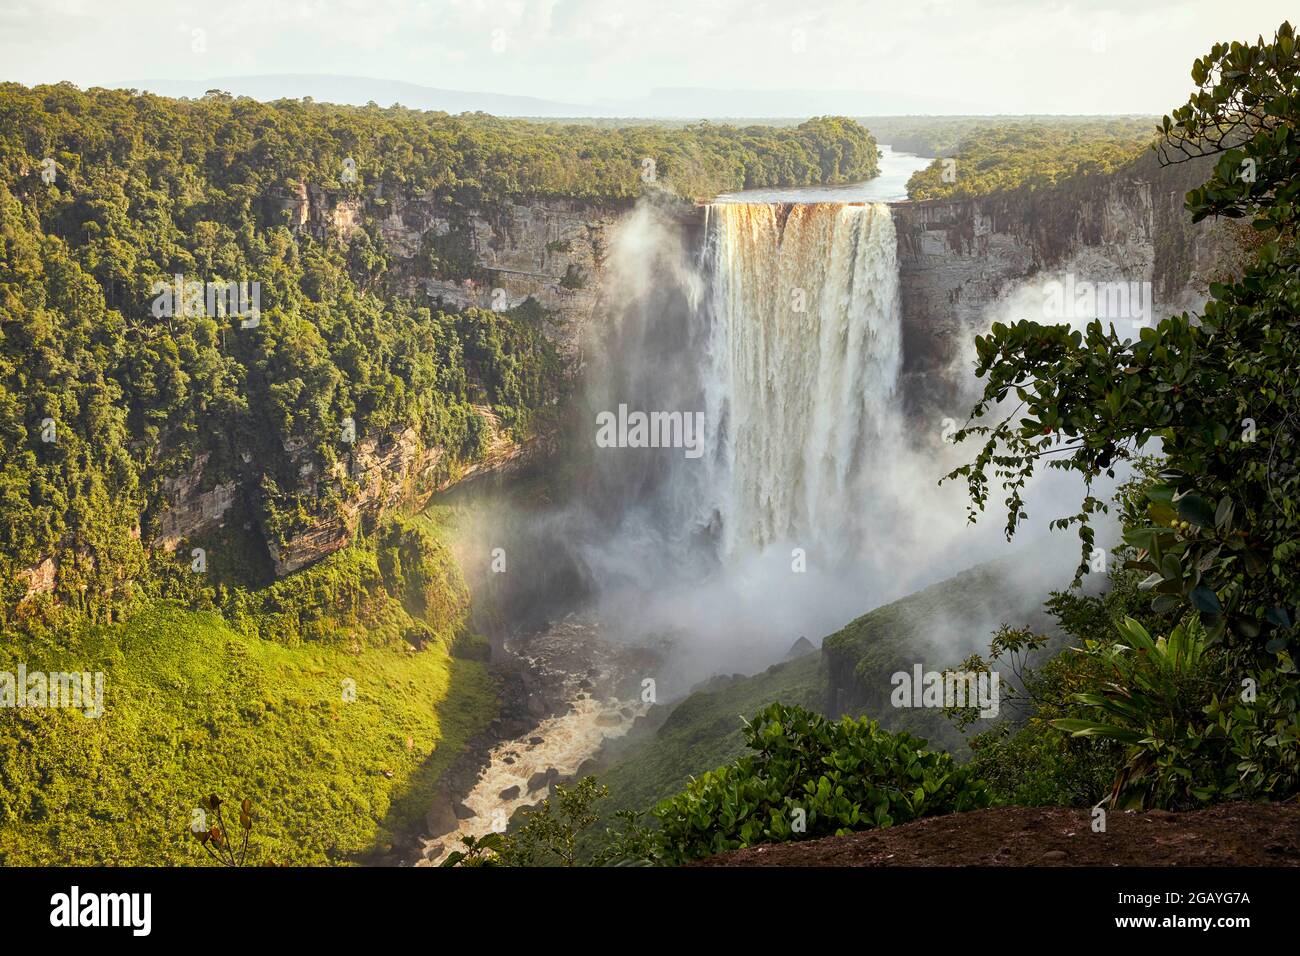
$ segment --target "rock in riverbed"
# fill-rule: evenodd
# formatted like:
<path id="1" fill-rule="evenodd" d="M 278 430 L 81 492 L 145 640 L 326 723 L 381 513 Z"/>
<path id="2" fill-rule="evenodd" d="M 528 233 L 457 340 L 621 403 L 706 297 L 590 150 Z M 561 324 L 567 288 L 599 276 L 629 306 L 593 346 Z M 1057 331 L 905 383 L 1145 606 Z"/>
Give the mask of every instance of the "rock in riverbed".
<path id="1" fill-rule="evenodd" d="M 528 782 L 527 788 L 530 793 L 545 789 L 552 782 L 559 777 L 559 773 L 557 769 L 552 767 L 544 771 L 540 771 L 532 775 Z"/>

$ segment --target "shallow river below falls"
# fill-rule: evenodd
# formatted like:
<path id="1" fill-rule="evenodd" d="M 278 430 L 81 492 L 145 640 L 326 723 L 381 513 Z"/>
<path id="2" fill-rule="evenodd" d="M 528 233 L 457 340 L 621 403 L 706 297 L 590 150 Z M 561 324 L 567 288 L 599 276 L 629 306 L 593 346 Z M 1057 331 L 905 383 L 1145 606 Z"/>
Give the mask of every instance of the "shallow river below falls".
<path id="1" fill-rule="evenodd" d="M 631 690 L 640 683 L 635 670 L 645 659 L 643 652 L 614 650 L 600 641 L 593 621 L 572 614 L 540 634 L 507 644 L 507 651 L 521 657 L 538 687 L 558 713 L 543 718 L 531 730 L 493 746 L 473 788 L 455 806 L 459 828 L 435 834 L 423 841 L 423 852 L 417 866 L 436 866 L 453 850 L 462 849 L 461 838 L 504 831 L 512 814 L 522 807 L 537 805 L 548 796 L 553 782 L 574 776 L 585 761 L 594 756 L 607 738 L 623 736 L 649 707 Z"/>

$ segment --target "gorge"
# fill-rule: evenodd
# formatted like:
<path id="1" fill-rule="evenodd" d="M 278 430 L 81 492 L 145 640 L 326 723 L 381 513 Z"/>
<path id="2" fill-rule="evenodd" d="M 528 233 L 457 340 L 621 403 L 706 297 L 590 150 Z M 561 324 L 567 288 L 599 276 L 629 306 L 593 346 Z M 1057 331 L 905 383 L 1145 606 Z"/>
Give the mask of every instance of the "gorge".
<path id="1" fill-rule="evenodd" d="M 899 925 L 927 925 L 940 899 L 999 915 L 1011 898 L 1077 931 L 1284 925 L 1289 909 L 1272 867 L 1300 865 L 1300 467 L 1293 456 L 1300 419 L 1300 45 L 1280 1 L 1179 0 L 1148 12 L 1092 3 L 762 4 L 523 2 L 105 4 L 0 0 L 0 404 L 0 874 L 13 867 L 15 925 L 59 923 L 57 886 L 122 875 L 159 916 L 140 935 L 194 934 L 196 898 L 204 925 L 375 943 L 377 914 L 415 908 L 493 932 L 504 908 L 551 928 L 597 885 L 625 912 L 646 869 L 815 866 L 826 875 L 810 897 L 822 925 L 869 902 Z M 1134 893 L 1126 884 L 1158 865 L 1179 866 L 1178 893 Z M 502 900 L 468 869 L 516 870 L 531 891 Z M 701 916 L 720 917 L 717 894 L 686 893 Z"/>
<path id="2" fill-rule="evenodd" d="M 592 640 L 617 647 L 656 645 L 657 656 L 624 676 L 620 698 L 607 678 L 576 692 L 544 732 L 530 730 L 496 748 L 468 802 L 473 815 L 428 839 L 422 862 L 437 862 L 459 833 L 480 836 L 520 806 L 542 798 L 552 779 L 572 775 L 647 712 L 640 684 L 650 679 L 653 703 L 672 705 L 714 674 L 757 671 L 779 660 L 798 638 L 820 639 L 864 612 L 997 557 L 1028 592 L 1065 583 L 1078 553 L 1072 540 L 1039 543 L 1028 557 L 1006 549 L 996 528 L 963 529 L 959 496 L 934 483 L 957 460 L 943 441 L 940 421 L 969 405 L 972 384 L 961 367 L 972 336 L 1013 305 L 1032 310 L 1042 282 L 1050 275 L 1133 276 L 1156 287 L 1164 310 L 1191 298 L 1229 241 L 1219 231 L 1194 230 L 1186 244 L 1189 272 L 1180 279 L 1164 274 L 1171 222 L 1158 213 L 1159 184 L 1106 181 L 1095 185 L 1096 207 L 1060 200 L 1076 225 L 1064 239 L 1026 227 L 1036 213 L 998 201 L 824 202 L 768 190 L 762 203 L 738 193 L 692 209 L 650 197 L 614 222 L 585 226 L 605 255 L 588 262 L 596 289 L 580 345 L 582 398 L 558 450 L 582 462 L 566 501 L 475 533 L 483 541 L 528 540 L 508 604 L 538 613 L 535 647 L 562 639 L 580 621 Z M 592 442 L 602 416 L 624 408 L 700 411 L 706 435 L 703 456 Z M 971 653 L 1014 604 L 993 601 L 959 621 L 936 619 L 945 652 Z M 828 709 L 837 711 L 862 694 L 833 661 Z M 507 227 L 490 253 L 498 263 L 530 243 Z M 552 287 L 550 304 L 564 308 L 568 293 Z M 1060 491 L 1047 480 L 1037 492 L 1051 500 Z M 516 271 L 493 273 L 508 288 Z M 563 754 L 545 768 L 547 746 Z"/>
<path id="3" fill-rule="evenodd" d="M 1179 183 L 1139 169 L 1027 193 L 906 202 L 903 183 L 924 162 L 883 149 L 876 179 L 843 182 L 867 133 L 838 121 L 761 138 L 749 161 L 825 127 L 837 137 L 790 179 L 826 185 L 692 195 L 671 180 L 626 184 L 622 162 L 580 180 L 568 174 L 542 196 L 491 180 L 504 160 L 461 159 L 481 180 L 439 181 L 444 152 L 424 152 L 420 177 L 396 153 L 360 160 L 354 182 L 331 181 L 332 145 L 273 169 L 226 162 L 218 140 L 190 204 L 166 191 L 188 174 L 133 162 L 128 194 L 176 217 L 165 245 L 123 213 L 110 221 L 125 246 L 102 237 L 84 195 L 115 192 L 110 177 L 44 183 L 22 149 L 0 200 L 19 265 L 15 347 L 39 358 L 13 363 L 23 414 L 57 422 L 61 443 L 32 442 L 12 465 L 38 496 L 6 498 L 24 545 L 13 553 L 15 624 L 35 630 L 85 623 L 81 670 L 105 669 L 107 721 L 82 738 L 40 721 L 14 799 L 30 824 L 15 860 L 53 851 L 115 861 L 122 828 L 59 830 L 30 781 L 90 759 L 121 767 L 146 754 L 158 806 L 195 787 L 245 788 L 244 757 L 276 768 L 266 785 L 285 814 L 270 843 L 285 859 L 438 862 L 462 832 L 480 835 L 622 742 L 635 749 L 701 687 L 721 687 L 791 656 L 802 686 L 778 694 L 834 714 L 872 700 L 875 677 L 826 638 L 860 616 L 1004 553 L 998 527 L 965 527 L 960 489 L 934 483 L 957 460 L 943 436 L 969 405 L 969 339 L 997 316 L 1035 310 L 1033 286 L 1057 270 L 1154 283 L 1161 308 L 1199 283 L 1215 262 L 1213 230 L 1185 226 L 1170 212 Z M 145 297 L 156 261 L 164 274 L 261 282 L 261 324 L 226 328 L 210 315 L 153 316 Z M 326 110 L 252 107 L 213 97 L 192 106 L 94 94 L 106 109 L 170 111 L 176 121 L 267 128 Z M 961 612 L 910 623 L 910 654 L 942 635 L 933 663 L 986 637 L 1006 593 L 987 585 Z M 500 136 L 500 123 L 359 110 L 346 124 L 389 124 L 395 135 Z M 665 419 L 688 448 L 599 438 L 599 423 L 626 411 Z M 1048 562 L 1019 563 L 1005 576 L 1028 591 L 1058 585 Z M 82 471 L 93 523 L 61 507 L 60 489 Z M 163 859 L 187 857 L 160 811 L 147 824 Z M 226 672 L 197 702 L 167 692 L 192 683 L 196 665 Z M 655 133 L 727 147 L 753 130 Z M 12 93 L 37 117 L 70 93 Z M 295 835 L 324 813 L 331 829 L 305 842 Z M 719 717 L 718 729 L 766 701 L 752 698 Z M 41 656 L 54 646 L 23 637 L 14 647 Z M 99 790 L 107 806 L 120 804 L 111 775 Z M 873 636 L 883 666 L 898 644 Z M 532 157 L 522 133 L 509 156 Z M 136 725 L 153 748 L 117 731 Z M 320 765 L 340 771 L 321 787 Z"/>
<path id="4" fill-rule="evenodd" d="M 1200 164 L 1164 169 L 1142 160 L 1120 174 L 1094 178 L 1077 187 L 958 200 L 892 201 L 888 204 L 896 241 L 899 310 L 898 389 L 909 422 L 926 421 L 926 430 L 962 410 L 958 397 L 963 343 L 987 324 L 989 314 L 1021 287 L 1073 268 L 1099 280 L 1118 276 L 1154 285 L 1157 315 L 1196 303 L 1196 293 L 1230 265 L 1233 254 L 1232 230 L 1222 224 L 1189 225 L 1179 216 L 1183 186 L 1195 180 Z M 431 198 L 386 194 L 382 207 L 340 198 L 324 190 L 305 187 L 296 198 L 281 201 L 295 229 L 317 236 L 349 238 L 363 214 L 374 216 L 380 233 L 396 254 L 394 268 L 410 292 L 421 291 L 450 306 L 511 307 L 531 298 L 549 312 L 547 332 L 566 362 L 571 379 L 580 384 L 592 332 L 601 328 L 618 304 L 611 302 L 610 247 L 616 228 L 635 214 L 631 204 L 564 200 L 514 201 L 452 213 Z M 383 509 L 411 492 L 411 482 L 430 469 L 439 454 L 397 431 L 387 436 L 366 436 L 360 445 L 358 506 Z M 233 500 L 232 487 L 204 481 L 201 461 L 169 483 L 160 513 L 167 540 L 181 539 L 218 524 Z M 679 261 L 659 265 L 672 271 L 695 268 L 684 260 L 701 255 L 713 205 L 690 206 L 665 194 L 641 203 L 654 209 L 659 227 L 681 246 Z M 350 536 L 346 522 L 313 527 L 288 544 L 289 558 L 281 568 L 299 567 L 344 545 Z M 420 249 L 439 236 L 456 238 L 465 276 L 438 277 L 421 264 Z M 543 449 L 505 444 L 486 463 L 487 469 L 509 467 Z M 899 154 L 886 154 L 883 178 L 889 178 Z"/>

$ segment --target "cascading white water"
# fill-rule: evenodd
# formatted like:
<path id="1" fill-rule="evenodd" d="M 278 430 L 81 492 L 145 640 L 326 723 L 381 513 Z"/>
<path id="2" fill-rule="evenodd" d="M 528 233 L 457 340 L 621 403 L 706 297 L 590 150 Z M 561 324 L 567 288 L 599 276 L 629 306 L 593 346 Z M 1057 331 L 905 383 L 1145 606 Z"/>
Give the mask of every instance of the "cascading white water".
<path id="1" fill-rule="evenodd" d="M 853 557 L 866 545 L 864 511 L 869 508 L 873 474 L 886 467 L 897 418 L 894 398 L 900 363 L 900 323 L 894 226 L 887 205 L 715 203 L 707 208 L 706 261 L 712 292 L 709 345 L 703 379 L 707 421 L 716 425 L 709 479 L 711 506 L 720 520 L 723 558 L 783 542 L 818 552 L 832 563 Z"/>
<path id="2" fill-rule="evenodd" d="M 608 640 L 635 645 L 667 641 L 683 649 L 655 676 L 661 701 L 686 691 L 699 678 L 720 671 L 765 666 L 786 652 L 799 636 L 820 637 L 911 582 L 903 560 L 917 551 L 914 489 L 929 493 L 934 474 L 903 454 L 899 431 L 900 312 L 894 226 L 886 204 L 720 202 L 705 208 L 702 234 L 683 226 L 680 206 L 645 199 L 612 235 L 601 288 L 606 311 L 590 330 L 581 440 L 591 443 L 569 501 L 555 513 L 492 517 L 503 529 L 477 538 L 512 541 L 511 555 L 531 568 L 529 575 L 509 575 L 513 605 L 540 616 L 587 601 Z M 596 441 L 599 419 L 623 407 L 643 413 L 703 414 L 705 440 L 702 458 L 675 447 L 605 446 Z"/>

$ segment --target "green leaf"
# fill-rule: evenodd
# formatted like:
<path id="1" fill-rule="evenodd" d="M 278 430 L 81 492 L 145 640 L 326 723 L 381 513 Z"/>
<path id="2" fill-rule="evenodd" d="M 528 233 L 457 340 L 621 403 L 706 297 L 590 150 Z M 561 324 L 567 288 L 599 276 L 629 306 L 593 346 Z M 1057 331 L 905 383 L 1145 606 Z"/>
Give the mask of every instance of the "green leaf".
<path id="1" fill-rule="evenodd" d="M 1159 614 L 1166 613 L 1173 610 L 1182 604 L 1182 600 L 1181 595 L 1176 595 L 1162 594 L 1154 598 L 1151 604 L 1152 611 Z"/>
<path id="2" fill-rule="evenodd" d="M 1207 613 L 1217 614 L 1222 612 L 1222 606 L 1216 593 L 1210 588 L 1203 585 L 1193 589 L 1190 595 L 1192 603 L 1198 610 Z"/>
<path id="3" fill-rule="evenodd" d="M 1058 729 L 1070 732 L 1073 737 L 1099 737 L 1135 745 L 1141 741 L 1143 734 L 1113 725 L 1102 724 L 1087 720 L 1079 719 L 1063 719 L 1050 720 L 1050 725 Z"/>
<path id="4" fill-rule="evenodd" d="M 1215 522 L 1215 511 L 1204 498 L 1195 494 L 1188 494 L 1179 499 L 1177 503 L 1178 514 L 1181 519 L 1203 528 L 1213 527 Z"/>
<path id="5" fill-rule="evenodd" d="M 1172 507 L 1175 490 L 1172 486 L 1166 485 L 1157 485 L 1151 487 L 1146 490 L 1146 496 L 1153 502 L 1166 505 Z"/>
<path id="6" fill-rule="evenodd" d="M 1214 522 L 1215 528 L 1221 531 L 1231 530 L 1232 520 L 1235 506 L 1231 498 L 1227 496 L 1223 496 L 1220 500 L 1216 509 Z"/>
<path id="7" fill-rule="evenodd" d="M 1164 578 L 1180 582 L 1183 577 L 1183 571 L 1181 563 L 1176 554 L 1166 554 L 1161 561 L 1160 567 L 1160 571 Z"/>
<path id="8" fill-rule="evenodd" d="M 1288 629 L 1293 625 L 1286 609 L 1282 607 L 1270 607 L 1265 614 L 1265 619 L 1281 628 Z"/>

